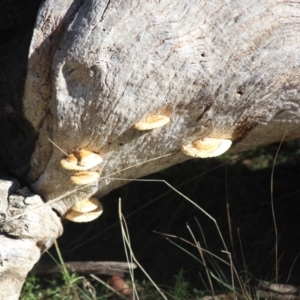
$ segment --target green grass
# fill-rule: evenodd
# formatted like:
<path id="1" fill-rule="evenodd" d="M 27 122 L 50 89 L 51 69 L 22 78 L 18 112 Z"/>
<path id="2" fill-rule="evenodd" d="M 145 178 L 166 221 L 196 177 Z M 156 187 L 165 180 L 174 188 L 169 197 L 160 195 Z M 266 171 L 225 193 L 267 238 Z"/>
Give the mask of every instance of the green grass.
<path id="1" fill-rule="evenodd" d="M 90 300 L 97 299 L 108 299 L 100 296 L 108 294 L 105 288 L 96 282 L 90 279 L 88 280 L 75 274 L 72 274 L 68 281 L 65 279 L 63 274 L 53 276 L 49 276 L 48 279 L 38 277 L 33 274 L 30 274 L 27 279 L 23 288 L 20 299 L 29 300 L 37 300 L 42 299 L 56 300 L 67 299 L 65 300 L 84 299 Z M 100 297 L 94 297 L 96 292 Z"/>
<path id="2" fill-rule="evenodd" d="M 23 300 L 36 300 L 43 299 L 56 300 L 64 299 L 68 300 L 81 299 L 92 299 L 103 300 L 111 298 L 113 293 L 109 289 L 90 278 L 89 280 L 80 278 L 75 274 L 72 275 L 74 281 L 70 286 L 70 282 L 65 280 L 63 275 L 57 275 L 43 279 L 39 278 L 32 273 L 27 279 L 22 291 L 21 298 Z M 185 280 L 183 271 L 180 271 L 178 275 L 174 278 L 172 287 L 163 287 L 168 298 L 170 299 L 191 300 L 189 299 L 200 300 L 205 295 L 205 291 L 200 291 L 191 287 L 188 281 Z M 135 284 L 137 287 L 137 291 L 140 299 L 147 300 L 157 300 L 162 298 L 159 293 L 149 281 L 144 280 L 140 282 L 136 280 Z M 112 299 L 123 299 L 116 297 Z"/>
<path id="3" fill-rule="evenodd" d="M 239 299 L 255 299 L 255 286 L 259 280 L 274 281 L 276 276 L 274 251 L 275 237 L 270 198 L 271 173 L 278 144 L 237 155 L 224 156 L 219 159 L 203 160 L 192 160 L 147 177 L 151 179 L 165 180 L 207 211 L 217 222 L 221 231 L 221 237 L 213 221 L 207 217 L 162 182 L 134 182 L 112 193 L 100 201 L 104 204 L 104 215 L 98 220 L 89 224 L 65 224 L 65 235 L 59 241 L 62 254 L 59 264 L 63 266 L 62 257 L 67 260 L 112 260 L 126 261 L 117 210 L 117 199 L 122 198 L 122 214 L 127 217 L 126 222 L 129 229 L 132 250 L 141 264 L 164 292 L 168 299 L 193 300 L 201 299 L 205 295 L 233 294 Z M 280 271 L 278 276 L 279 282 L 297 283 L 297 275 L 299 247 L 293 242 L 297 237 L 293 228 L 287 228 L 289 223 L 296 224 L 299 214 L 299 209 L 297 205 L 300 158 L 299 141 L 293 141 L 282 145 L 276 163 L 274 177 L 274 204 L 280 238 L 278 262 Z M 64 272 L 60 275 L 46 279 L 30 275 L 23 289 L 21 299 L 107 299 L 107 295 L 111 295 L 111 291 L 88 276 L 82 277 Z M 140 299 L 149 300 L 162 298 L 157 291 L 138 269 L 134 277 Z M 173 236 L 166 239 L 165 233 Z M 227 248 L 228 253 L 221 252 Z M 53 248 L 50 253 L 55 254 Z"/>

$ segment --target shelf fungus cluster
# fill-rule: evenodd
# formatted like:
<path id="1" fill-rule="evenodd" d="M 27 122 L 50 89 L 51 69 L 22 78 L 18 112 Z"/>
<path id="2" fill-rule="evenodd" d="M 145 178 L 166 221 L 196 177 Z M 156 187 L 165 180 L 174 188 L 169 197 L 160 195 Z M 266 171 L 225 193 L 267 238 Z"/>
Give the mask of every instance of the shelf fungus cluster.
<path id="1" fill-rule="evenodd" d="M 77 150 L 74 154 L 70 154 L 65 158 L 61 160 L 61 165 L 65 170 L 80 171 L 70 177 L 71 182 L 76 185 L 83 185 L 91 183 L 97 181 L 99 178 L 99 173 L 86 171 L 94 167 L 102 162 L 101 156 L 93 152 L 85 150 Z"/>
<path id="2" fill-rule="evenodd" d="M 151 130 L 153 129 L 162 127 L 170 122 L 170 118 L 164 115 L 153 115 L 148 117 L 136 123 L 134 126 L 135 129 L 143 131 L 144 130 Z"/>
<path id="3" fill-rule="evenodd" d="M 93 221 L 101 215 L 103 211 L 103 207 L 99 200 L 97 198 L 91 197 L 92 198 L 82 200 L 76 203 L 71 209 L 65 216 L 65 218 L 73 222 L 75 222 L 80 223 Z"/>
<path id="4" fill-rule="evenodd" d="M 101 156 L 93 152 L 85 150 L 77 150 L 74 154 L 70 154 L 65 158 L 60 161 L 61 165 L 64 169 L 77 172 L 70 177 L 71 182 L 76 185 L 84 185 L 92 183 L 99 179 L 99 172 L 86 171 L 96 166 L 102 162 Z M 97 198 L 91 197 L 91 198 L 82 200 L 76 203 L 71 209 L 65 216 L 65 218 L 71 221 L 76 222 L 89 222 L 97 218 L 103 213 L 103 209 L 102 205 Z"/>
<path id="5" fill-rule="evenodd" d="M 84 171 L 92 168 L 97 165 L 101 163 L 103 159 L 102 160 L 101 156 L 93 152 L 85 150 L 78 150 L 73 154 L 69 154 L 66 158 L 61 160 L 61 164 L 64 169 L 71 170 Z"/>
<path id="6" fill-rule="evenodd" d="M 84 172 L 80 172 L 76 173 L 72 176 L 70 178 L 71 182 L 76 185 L 84 185 L 95 182 L 96 181 L 99 179 L 99 173 L 95 172 L 90 172 L 86 171 Z"/>
<path id="7" fill-rule="evenodd" d="M 186 145 L 181 148 L 181 151 L 187 155 L 194 157 L 204 158 L 215 157 L 220 155 L 224 153 L 231 147 L 232 141 L 228 139 L 207 138 L 203 138 L 205 139 L 198 140 Z"/>
<path id="8" fill-rule="evenodd" d="M 181 147 L 181 151 L 187 155 L 194 157 L 204 158 L 215 157 L 220 155 L 224 153 L 231 147 L 232 143 L 233 142 L 229 139 L 205 138 L 192 142 Z M 159 114 L 155 114 L 147 117 L 141 120 L 134 125 L 134 128 L 138 130 L 151 130 L 157 128 L 162 127 L 170 122 L 170 118 L 164 115 Z"/>

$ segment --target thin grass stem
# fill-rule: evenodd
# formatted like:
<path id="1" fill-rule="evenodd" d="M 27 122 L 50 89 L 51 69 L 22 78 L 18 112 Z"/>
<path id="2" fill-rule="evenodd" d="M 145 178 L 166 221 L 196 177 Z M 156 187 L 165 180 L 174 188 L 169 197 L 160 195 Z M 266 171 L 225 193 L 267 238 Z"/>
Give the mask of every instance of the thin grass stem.
<path id="1" fill-rule="evenodd" d="M 57 240 L 56 239 L 54 243 L 56 251 L 61 265 L 63 272 L 68 280 L 70 277 L 70 275 L 68 271 L 65 266 L 63 258 L 59 248 Z"/>
<path id="2" fill-rule="evenodd" d="M 232 257 L 230 252 L 227 252 L 222 250 L 221 252 L 226 253 L 228 255 L 230 263 L 230 267 L 231 279 L 231 284 L 234 290 L 235 288 L 234 277 L 233 266 Z"/>
<path id="3" fill-rule="evenodd" d="M 216 219 L 215 219 L 202 208 L 197 204 L 170 184 L 166 181 L 165 180 L 147 179 L 129 179 L 117 178 L 113 178 L 111 179 L 118 180 L 133 180 L 137 182 L 161 182 L 165 184 L 182 197 L 196 207 L 211 220 L 213 221 L 216 227 L 221 240 L 224 248 L 225 248 L 226 251 L 228 251 L 228 249 L 225 242 L 218 225 Z"/>
<path id="4" fill-rule="evenodd" d="M 238 227 L 237 231 L 238 233 L 239 243 L 241 251 L 242 258 L 243 262 L 243 265 L 245 270 L 246 278 L 245 277 L 246 281 L 246 283 L 249 279 L 248 278 L 248 274 L 247 269 L 246 262 L 244 254 L 243 247 L 240 234 L 240 230 Z"/>
<path id="5" fill-rule="evenodd" d="M 69 155 L 61 148 L 49 138 L 47 139 L 57 148 L 64 154 L 67 156 Z"/>
<path id="6" fill-rule="evenodd" d="M 133 261 L 131 246 L 128 245 L 131 245 L 129 233 L 127 226 L 128 225 L 124 222 L 126 224 L 123 224 L 122 214 L 121 205 L 121 198 L 119 198 L 119 200 L 118 211 L 120 220 L 122 237 L 125 254 L 126 255 L 126 259 L 128 263 L 128 268 L 129 266 L 129 260 L 132 265 Z M 129 272 L 131 277 L 132 285 L 134 293 L 133 296 L 133 300 L 135 300 L 135 297 L 139 298 L 135 284 L 134 276 L 134 272 L 132 268 L 129 268 Z M 128 244 L 126 243 L 126 239 L 127 237 Z M 128 249 L 130 250 L 128 254 Z"/>
<path id="7" fill-rule="evenodd" d="M 286 131 L 280 143 L 276 153 L 272 167 L 271 178 L 271 187 L 270 185 L 271 191 L 271 204 L 272 214 L 275 232 L 275 277 L 276 283 L 278 283 L 279 277 L 279 271 L 278 252 L 278 232 L 276 219 L 274 205 L 274 174 L 276 162 L 281 146 L 287 133 L 287 131 Z"/>
<path id="8" fill-rule="evenodd" d="M 120 207 L 120 200 L 119 202 L 119 215 L 122 233 L 123 238 L 126 243 L 126 245 L 128 248 L 131 256 L 134 261 L 140 268 L 146 276 L 154 286 L 163 298 L 163 299 L 167 300 L 166 296 L 163 293 L 155 283 L 149 275 L 140 264 L 136 258 L 135 257 L 130 245 L 129 235 L 127 235 L 128 231 L 123 227 L 125 226 L 127 227 L 125 218 L 124 217 L 121 211 Z"/>
<path id="9" fill-rule="evenodd" d="M 108 289 L 115 293 L 120 297 L 123 299 L 128 300 L 128 298 L 123 295 L 116 290 L 110 286 L 105 282 L 96 276 L 92 274 L 89 274 L 92 278 L 99 282 Z"/>
<path id="10" fill-rule="evenodd" d="M 187 227 L 196 245 L 202 260 L 205 267 L 205 269 L 209 283 L 213 297 L 215 296 L 215 292 L 214 289 L 210 275 L 204 256 L 202 249 L 202 248 L 199 241 L 197 241 L 192 231 L 188 225 L 187 223 Z"/>

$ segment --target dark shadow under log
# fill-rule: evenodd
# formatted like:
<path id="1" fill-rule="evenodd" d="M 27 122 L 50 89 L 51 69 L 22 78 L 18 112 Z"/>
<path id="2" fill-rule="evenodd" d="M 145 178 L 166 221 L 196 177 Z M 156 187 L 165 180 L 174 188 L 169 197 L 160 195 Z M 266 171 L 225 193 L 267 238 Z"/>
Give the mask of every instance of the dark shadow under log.
<path id="1" fill-rule="evenodd" d="M 125 273 L 129 273 L 129 269 L 135 269 L 136 265 L 132 263 L 122 262 L 111 262 L 89 261 L 74 261 L 70 262 L 64 263 L 64 268 L 73 273 L 80 274 L 101 274 L 114 276 L 115 275 L 119 276 L 124 277 Z M 40 275 L 57 274 L 62 272 L 62 267 L 57 265 L 42 265 L 34 270 L 34 274 Z"/>

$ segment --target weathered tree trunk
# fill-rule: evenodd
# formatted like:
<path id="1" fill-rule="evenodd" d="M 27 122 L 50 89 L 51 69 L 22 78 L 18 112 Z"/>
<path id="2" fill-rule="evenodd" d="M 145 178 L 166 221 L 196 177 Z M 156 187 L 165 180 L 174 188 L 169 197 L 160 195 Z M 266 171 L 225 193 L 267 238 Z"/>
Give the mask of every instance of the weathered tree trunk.
<path id="1" fill-rule="evenodd" d="M 100 153 L 105 161 L 94 169 L 104 178 L 87 191 L 83 197 L 95 194 L 100 197 L 124 182 L 108 178 L 110 174 L 123 178 L 136 178 L 164 168 L 190 158 L 179 151 L 182 145 L 204 137 L 227 138 L 233 141 L 232 153 L 281 140 L 286 132 L 286 139 L 296 138 L 300 135 L 299 110 L 299 52 L 297 48 L 300 28 L 296 18 L 300 15 L 300 7 L 295 3 L 280 1 L 260 1 L 254 5 L 252 1 L 235 2 L 213 1 L 124 1 L 120 2 L 99 0 L 79 1 L 51 1 L 45 3 L 39 14 L 29 54 L 29 66 L 25 94 L 23 101 L 25 114 L 38 136 L 28 175 L 35 190 L 49 201 L 75 188 L 69 181 L 70 173 L 61 169 L 60 160 L 66 156 L 49 142 L 48 137 L 67 153 L 73 153 L 78 147 Z M 172 121 L 163 128 L 145 132 L 134 130 L 133 125 L 141 119 L 156 113 L 168 114 Z M 65 213 L 70 196 L 52 205 L 61 213 Z M 73 193 L 71 202 L 82 199 L 81 190 Z M 147 161 L 168 154 L 169 156 L 146 163 Z M 121 171 L 139 163 L 146 164 Z"/>
<path id="2" fill-rule="evenodd" d="M 35 191 L 47 201 L 62 216 L 75 202 L 93 195 L 100 197 L 124 183 L 111 177 L 135 178 L 149 174 L 190 158 L 179 151 L 183 145 L 207 137 L 232 140 L 233 144 L 229 152 L 233 153 L 285 139 L 300 137 L 299 82 L 300 3 L 296 1 L 224 1 L 220 0 L 176 1 L 161 1 L 47 0 L 39 12 L 29 52 L 28 70 L 23 101 L 23 111 L 36 136 L 35 148 L 26 177 Z M 92 168 L 102 176 L 96 183 L 76 189 L 69 179 L 74 172 L 61 169 L 60 162 L 66 155 L 50 142 L 49 138 L 69 155 L 80 148 L 100 153 L 104 160 L 99 166 Z M 164 127 L 147 131 L 137 131 L 132 125 L 153 114 L 165 114 L 172 120 Z"/>

